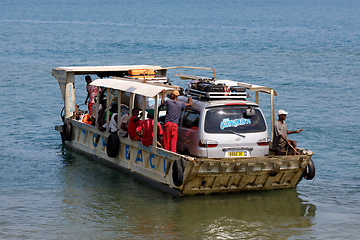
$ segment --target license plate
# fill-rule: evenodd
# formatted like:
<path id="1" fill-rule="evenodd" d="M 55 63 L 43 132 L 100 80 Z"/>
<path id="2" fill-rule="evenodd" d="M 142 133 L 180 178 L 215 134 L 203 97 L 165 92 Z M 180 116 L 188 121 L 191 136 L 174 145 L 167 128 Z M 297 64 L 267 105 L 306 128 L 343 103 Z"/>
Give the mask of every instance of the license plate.
<path id="1" fill-rule="evenodd" d="M 237 157 L 246 156 L 247 155 L 245 151 L 242 151 L 238 152 L 228 152 L 228 156 L 231 157 Z"/>

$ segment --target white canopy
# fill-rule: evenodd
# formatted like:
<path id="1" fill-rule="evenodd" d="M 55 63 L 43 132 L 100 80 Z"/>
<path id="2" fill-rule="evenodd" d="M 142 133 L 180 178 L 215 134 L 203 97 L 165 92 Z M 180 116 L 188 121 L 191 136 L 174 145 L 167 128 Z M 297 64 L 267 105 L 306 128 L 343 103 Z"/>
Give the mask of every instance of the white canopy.
<path id="1" fill-rule="evenodd" d="M 124 91 L 131 93 L 137 94 L 148 97 L 154 97 L 164 89 L 168 91 L 170 90 L 173 91 L 174 87 L 167 85 L 155 85 L 151 83 L 147 83 L 139 82 L 133 80 L 113 79 L 98 79 L 93 81 L 90 85 L 109 88 Z"/>

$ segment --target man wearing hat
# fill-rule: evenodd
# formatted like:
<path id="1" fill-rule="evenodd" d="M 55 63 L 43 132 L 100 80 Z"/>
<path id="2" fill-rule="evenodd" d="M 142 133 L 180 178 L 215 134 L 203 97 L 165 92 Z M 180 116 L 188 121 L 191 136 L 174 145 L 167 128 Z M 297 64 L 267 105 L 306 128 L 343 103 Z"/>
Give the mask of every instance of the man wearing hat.
<path id="1" fill-rule="evenodd" d="M 164 127 L 164 148 L 171 151 L 176 153 L 176 146 L 178 134 L 178 126 L 180 114 L 182 109 L 187 106 L 191 106 L 192 104 L 192 97 L 189 97 L 189 102 L 187 103 L 180 101 L 177 100 L 178 96 L 179 96 L 179 92 L 176 90 L 171 93 L 169 99 L 165 101 L 164 102 L 166 90 L 162 90 L 162 96 L 161 105 L 165 105 L 167 108 Z"/>
<path id="2" fill-rule="evenodd" d="M 285 121 L 288 113 L 284 110 L 279 110 L 278 113 L 279 119 L 275 122 L 274 127 L 274 135 L 273 148 L 275 152 L 276 155 L 280 155 L 286 152 L 287 152 L 289 147 L 296 152 L 297 147 L 296 149 L 297 144 L 296 141 L 288 139 L 286 134 L 299 133 L 304 129 L 302 129 L 295 131 L 289 131 L 287 128 L 286 123 Z"/>
<path id="3" fill-rule="evenodd" d="M 141 121 L 135 131 L 138 136 L 141 137 L 142 144 L 145 146 L 147 146 L 152 145 L 153 139 L 153 133 L 154 113 L 154 109 L 148 109 L 150 110 L 146 110 L 148 119 Z M 163 134 L 163 131 L 159 122 L 157 122 L 157 135 L 158 137 Z M 141 132 L 142 130 L 142 134 Z"/>

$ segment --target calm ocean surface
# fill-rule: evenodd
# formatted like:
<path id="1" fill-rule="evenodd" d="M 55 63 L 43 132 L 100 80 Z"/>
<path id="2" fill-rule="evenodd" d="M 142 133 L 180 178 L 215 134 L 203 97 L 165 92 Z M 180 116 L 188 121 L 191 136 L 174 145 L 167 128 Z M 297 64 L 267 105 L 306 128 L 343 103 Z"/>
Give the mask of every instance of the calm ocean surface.
<path id="1" fill-rule="evenodd" d="M 271 0 L 183 1 L 175 4 L 164 0 L 85 0 L 0 0 L 0 98 L 2 105 L 0 131 L 0 239 L 283 239 L 359 239 L 360 217 L 360 91 L 360 0 L 307 0 L 301 1 Z M 216 68 L 218 78 L 237 80 L 271 87 L 277 90 L 276 108 L 289 111 L 287 123 L 290 130 L 304 128 L 302 133 L 290 136 L 302 147 L 311 149 L 314 153 L 313 159 L 316 165 L 316 178 L 311 181 L 302 180 L 297 189 L 288 190 L 179 198 L 160 191 L 127 175 L 93 162 L 86 157 L 62 147 L 60 137 L 53 126 L 62 123 L 59 116 L 63 104 L 58 84 L 51 74 L 51 69 L 62 66 L 101 65 L 122 65 L 127 64 L 151 64 L 165 67 L 182 65 Z M 84 78 L 77 77 L 76 82 L 77 103 L 82 105 L 86 96 Z M 265 113 L 269 115 L 269 96 L 261 95 L 260 103 Z M 172 76 L 179 70 L 168 73 L 175 83 L 184 86 L 188 84 Z"/>

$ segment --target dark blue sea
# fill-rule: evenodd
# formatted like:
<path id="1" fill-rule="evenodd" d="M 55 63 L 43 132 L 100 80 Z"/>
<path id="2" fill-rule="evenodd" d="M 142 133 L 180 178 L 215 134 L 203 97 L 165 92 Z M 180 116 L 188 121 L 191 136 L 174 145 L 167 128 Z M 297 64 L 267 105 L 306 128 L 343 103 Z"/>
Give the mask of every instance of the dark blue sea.
<path id="1" fill-rule="evenodd" d="M 0 101 L 4 107 L 0 114 L 0 239 L 355 239 L 359 238 L 360 214 L 360 0 L 304 0 L 300 1 L 278 0 L 190 0 L 180 1 L 150 0 L 71 0 L 0 0 Z M 276 110 L 283 109 L 289 112 L 287 123 L 289 130 L 304 129 L 300 134 L 289 135 L 301 147 L 311 149 L 316 167 L 316 178 L 310 181 L 303 180 L 296 189 L 180 198 L 165 193 L 125 174 L 103 166 L 62 146 L 59 134 L 53 127 L 61 123 L 60 114 L 63 104 L 58 83 L 51 75 L 52 68 L 63 66 L 124 65 L 145 64 L 167 67 L 179 65 L 216 68 L 217 78 L 234 80 L 272 87 L 279 93 L 275 100 Z M 76 103 L 83 104 L 86 97 L 84 77 L 76 77 Z M 270 115 L 269 95 L 260 95 L 260 104 L 265 114 Z M 175 84 L 186 86 L 186 82 L 177 79 L 173 74 L 182 70 L 169 70 L 168 74 Z"/>

